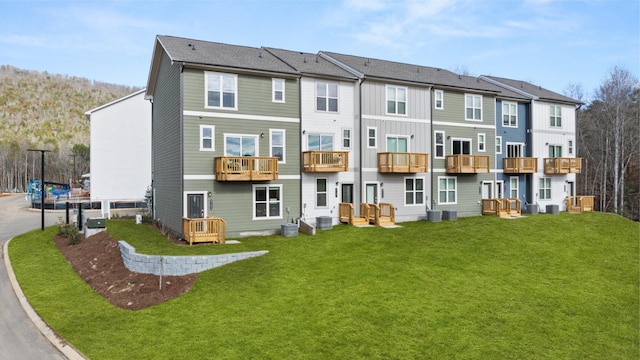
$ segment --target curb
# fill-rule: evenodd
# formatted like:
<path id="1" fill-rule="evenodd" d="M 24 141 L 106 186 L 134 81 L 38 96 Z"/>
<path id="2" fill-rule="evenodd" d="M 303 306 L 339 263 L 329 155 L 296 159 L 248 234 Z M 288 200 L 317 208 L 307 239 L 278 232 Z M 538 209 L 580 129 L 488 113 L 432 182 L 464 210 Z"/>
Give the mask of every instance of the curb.
<path id="1" fill-rule="evenodd" d="M 60 353 L 70 360 L 86 360 L 87 358 L 53 331 L 36 312 L 30 305 L 17 281 L 11 265 L 8 253 L 8 245 L 12 239 L 10 239 L 4 243 L 3 253 L 4 257 L 4 263 L 6 268 L 10 283 L 19 301 L 27 315 L 42 334 Z"/>

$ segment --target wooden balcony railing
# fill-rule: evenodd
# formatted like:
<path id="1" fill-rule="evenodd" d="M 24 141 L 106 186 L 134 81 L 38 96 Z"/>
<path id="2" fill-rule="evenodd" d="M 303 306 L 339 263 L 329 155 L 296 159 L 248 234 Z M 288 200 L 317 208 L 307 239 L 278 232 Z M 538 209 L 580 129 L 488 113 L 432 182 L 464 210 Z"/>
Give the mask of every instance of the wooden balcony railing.
<path id="1" fill-rule="evenodd" d="M 343 172 L 348 170 L 348 151 L 307 151 L 302 153 L 302 170 L 305 172 Z"/>
<path id="2" fill-rule="evenodd" d="M 183 237 L 191 246 L 193 243 L 206 242 L 210 242 L 222 244 L 225 242 L 226 232 L 226 221 L 221 218 L 215 217 L 209 217 L 205 218 L 183 218 L 182 227 Z"/>
<path id="3" fill-rule="evenodd" d="M 386 203 L 373 204 L 367 203 L 360 203 L 361 214 L 361 218 L 368 219 L 368 223 L 380 226 L 395 225 L 395 208 L 392 204 Z"/>
<path id="4" fill-rule="evenodd" d="M 503 158 L 503 172 L 506 173 L 520 174 L 525 173 L 536 173 L 538 166 L 537 158 L 516 157 L 512 158 Z"/>
<path id="5" fill-rule="evenodd" d="M 446 173 L 489 173 L 490 157 L 483 155 L 465 155 L 460 154 L 456 155 L 446 155 Z"/>
<path id="6" fill-rule="evenodd" d="M 514 198 L 496 198 L 492 199 L 482 199 L 482 215 L 497 215 L 501 217 L 521 216 L 521 200 Z"/>
<path id="7" fill-rule="evenodd" d="M 413 173 L 428 172 L 428 154 L 420 153 L 392 152 L 383 152 L 378 154 L 378 171 L 381 173 Z"/>
<path id="8" fill-rule="evenodd" d="M 581 171 L 582 158 L 544 158 L 544 174 L 561 174 L 574 173 L 578 174 L 582 172 Z"/>
<path id="9" fill-rule="evenodd" d="M 278 157 L 237 157 L 225 156 L 215 158 L 215 172 L 216 180 L 221 181 L 253 181 L 278 180 Z"/>
<path id="10" fill-rule="evenodd" d="M 577 213 L 581 212 L 594 211 L 594 196 L 567 196 L 567 212 L 573 212 Z"/>
<path id="11" fill-rule="evenodd" d="M 367 218 L 361 216 L 357 218 L 354 214 L 354 205 L 350 203 L 339 203 L 339 216 L 340 222 L 349 224 L 354 225 L 367 225 L 369 222 Z"/>

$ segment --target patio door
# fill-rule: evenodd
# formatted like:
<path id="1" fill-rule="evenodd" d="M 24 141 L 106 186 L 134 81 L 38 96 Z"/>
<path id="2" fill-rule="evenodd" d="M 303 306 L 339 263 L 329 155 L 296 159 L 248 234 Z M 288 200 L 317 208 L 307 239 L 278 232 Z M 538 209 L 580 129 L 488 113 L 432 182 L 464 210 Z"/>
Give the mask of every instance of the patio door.
<path id="1" fill-rule="evenodd" d="M 367 184 L 366 185 L 366 203 L 373 204 L 377 204 L 378 202 L 378 198 L 377 194 L 378 192 L 378 188 L 376 183 L 369 183 Z"/>
<path id="2" fill-rule="evenodd" d="M 204 218 L 205 215 L 204 210 L 204 194 L 187 194 L 187 218 Z"/>
<path id="3" fill-rule="evenodd" d="M 452 142 L 452 154 L 456 155 L 461 154 L 466 155 L 470 155 L 471 153 L 471 142 L 470 140 L 460 139 L 453 139 Z"/>
<path id="4" fill-rule="evenodd" d="M 576 206 L 577 200 L 575 196 L 575 183 L 573 182 L 567 182 L 567 196 L 571 196 L 572 198 L 572 205 Z"/>
<path id="5" fill-rule="evenodd" d="M 493 185 L 491 181 L 486 181 L 481 183 L 481 195 L 482 199 L 489 199 L 493 198 Z"/>
<path id="6" fill-rule="evenodd" d="M 341 185 L 342 203 L 353 203 L 353 184 L 343 184 Z"/>

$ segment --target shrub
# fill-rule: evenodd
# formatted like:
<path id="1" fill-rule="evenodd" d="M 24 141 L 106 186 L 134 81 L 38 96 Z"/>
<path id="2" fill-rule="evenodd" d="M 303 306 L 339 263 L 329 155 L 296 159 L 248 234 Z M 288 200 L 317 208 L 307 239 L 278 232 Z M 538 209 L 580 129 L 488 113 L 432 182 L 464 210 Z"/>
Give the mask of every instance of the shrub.
<path id="1" fill-rule="evenodd" d="M 77 228 L 74 224 L 58 224 L 58 235 L 64 236 L 68 239 L 70 244 L 73 245 L 80 243 L 81 239 L 81 236 Z"/>

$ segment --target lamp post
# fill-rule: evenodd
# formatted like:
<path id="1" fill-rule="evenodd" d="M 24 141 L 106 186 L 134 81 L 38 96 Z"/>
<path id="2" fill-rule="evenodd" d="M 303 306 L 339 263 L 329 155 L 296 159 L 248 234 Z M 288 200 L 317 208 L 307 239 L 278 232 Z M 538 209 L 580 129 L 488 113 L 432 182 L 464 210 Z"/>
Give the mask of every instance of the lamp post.
<path id="1" fill-rule="evenodd" d="M 77 180 L 76 171 L 76 156 L 78 156 L 78 155 L 74 153 L 75 154 L 69 155 L 67 156 L 72 157 L 73 165 L 73 179 L 72 183 L 75 184 Z"/>
<path id="2" fill-rule="evenodd" d="M 27 149 L 27 151 L 37 152 L 41 152 L 41 191 L 40 195 L 41 199 L 41 230 L 44 231 L 45 225 L 45 211 L 44 204 L 45 194 L 44 181 L 45 161 L 44 163 L 45 157 L 45 152 L 50 152 L 50 150 L 36 149 Z"/>

